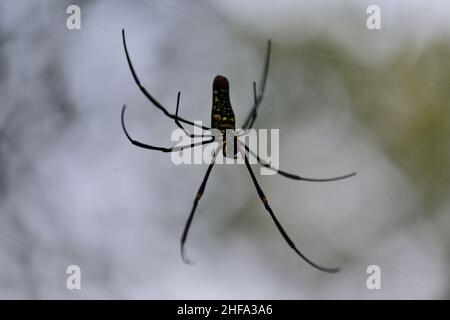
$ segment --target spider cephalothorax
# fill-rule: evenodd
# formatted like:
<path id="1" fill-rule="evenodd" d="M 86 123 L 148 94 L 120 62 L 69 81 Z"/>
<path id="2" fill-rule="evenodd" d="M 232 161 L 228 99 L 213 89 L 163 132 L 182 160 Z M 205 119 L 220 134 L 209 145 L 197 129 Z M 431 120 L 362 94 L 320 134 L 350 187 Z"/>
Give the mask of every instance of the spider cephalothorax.
<path id="1" fill-rule="evenodd" d="M 285 231 L 273 212 L 264 193 L 259 184 L 248 160 L 248 154 L 252 155 L 260 165 L 272 170 L 284 177 L 295 180 L 319 182 L 341 180 L 355 175 L 355 172 L 346 175 L 330 178 L 322 179 L 306 178 L 274 168 L 256 154 L 246 145 L 237 139 L 235 133 L 235 116 L 231 106 L 229 94 L 229 82 L 225 77 L 218 75 L 213 82 L 213 97 L 211 121 L 211 128 L 203 126 L 178 116 L 180 96 L 178 91 L 176 110 L 175 114 L 171 113 L 160 103 L 141 85 L 130 59 L 125 39 L 125 33 L 122 29 L 123 43 L 127 61 L 133 77 L 141 92 L 159 109 L 167 116 L 175 121 L 176 125 L 183 130 L 191 138 L 207 138 L 209 139 L 185 145 L 173 147 L 159 147 L 143 143 L 133 139 L 126 129 L 124 121 L 125 104 L 122 109 L 121 122 L 126 136 L 132 144 L 142 148 L 166 152 L 175 152 L 214 142 L 220 143 L 215 150 L 214 155 L 195 197 L 193 205 L 182 234 L 181 241 L 181 254 L 184 262 L 190 263 L 185 251 L 185 244 L 190 226 L 192 221 L 199 201 L 203 194 L 208 179 L 214 165 L 217 154 L 222 150 L 224 157 L 235 157 L 240 153 L 244 161 L 257 192 L 271 218 L 284 239 L 293 250 L 310 265 L 322 271 L 333 273 L 339 271 L 339 268 L 327 268 L 319 265 L 310 260 L 298 249 Z M 252 128 L 257 116 L 257 111 L 264 93 L 268 72 L 270 58 L 271 44 L 269 39 L 262 80 L 258 94 L 256 88 L 257 83 L 253 82 L 253 90 L 254 104 L 242 127 L 244 130 Z M 209 135 L 200 135 L 192 134 L 183 127 L 181 123 L 199 127 L 209 132 Z M 234 142 L 234 147 L 231 153 L 228 146 Z M 232 135 L 228 134 L 231 130 Z"/>

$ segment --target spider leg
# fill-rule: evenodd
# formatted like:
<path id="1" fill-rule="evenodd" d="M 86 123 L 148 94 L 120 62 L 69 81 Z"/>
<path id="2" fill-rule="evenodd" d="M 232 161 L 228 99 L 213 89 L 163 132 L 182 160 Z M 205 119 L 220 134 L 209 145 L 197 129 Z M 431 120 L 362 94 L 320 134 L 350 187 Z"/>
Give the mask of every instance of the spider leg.
<path id="1" fill-rule="evenodd" d="M 280 170 L 277 169 L 271 166 L 270 165 L 270 164 L 265 161 L 261 160 L 261 159 L 257 154 L 250 150 L 248 146 L 243 143 L 238 141 L 239 145 L 243 145 L 247 152 L 257 159 L 257 162 L 261 165 L 287 178 L 295 180 L 299 180 L 313 182 L 326 182 L 340 180 L 352 177 L 356 175 L 356 171 L 345 175 L 335 177 L 327 178 L 309 178 L 303 177 Z"/>
<path id="2" fill-rule="evenodd" d="M 315 268 L 322 271 L 330 273 L 334 273 L 339 272 L 339 267 L 335 268 L 331 268 L 323 267 L 315 263 L 310 260 L 301 252 L 297 249 L 294 243 L 290 238 L 274 214 L 261 188 L 258 183 L 249 163 L 247 157 L 244 152 L 240 148 L 240 151 L 245 160 L 245 164 L 250 174 L 252 180 L 257 190 L 258 194 L 266 209 L 269 213 L 272 219 L 279 231 L 282 235 L 288 244 L 302 259 Z"/>
<path id="3" fill-rule="evenodd" d="M 254 104 L 258 103 L 257 102 L 257 96 L 256 87 L 256 83 L 254 80 L 253 85 L 253 90 L 254 100 Z"/>
<path id="4" fill-rule="evenodd" d="M 196 134 L 192 134 L 186 129 L 185 129 L 179 121 L 178 112 L 179 108 L 180 96 L 180 92 L 179 90 L 177 97 L 176 111 L 175 115 L 175 119 L 174 119 L 177 126 L 184 131 L 185 134 L 191 138 L 196 138 L 205 137 L 205 135 L 201 134 L 202 135 Z"/>
<path id="5" fill-rule="evenodd" d="M 124 131 L 124 132 L 128 139 L 132 144 L 142 148 L 153 150 L 161 151 L 166 153 L 169 152 L 173 152 L 180 151 L 184 149 L 196 147 L 197 146 L 211 143 L 215 141 L 215 137 L 213 135 L 210 140 L 206 140 L 194 143 L 187 145 L 171 147 L 167 148 L 168 147 L 162 147 L 154 146 L 142 143 L 131 138 L 131 137 L 126 129 L 124 121 L 124 115 L 126 107 L 126 105 L 124 105 L 122 109 L 121 118 L 122 127 Z"/>
<path id="6" fill-rule="evenodd" d="M 172 119 L 176 118 L 174 114 L 172 114 L 160 103 L 151 95 L 141 83 L 136 73 L 130 58 L 127 47 L 125 37 L 125 32 L 122 28 L 122 34 L 123 44 L 126 56 L 127 61 L 131 72 L 134 79 L 141 92 L 159 109 L 168 117 Z M 198 124 L 196 124 L 192 121 L 188 120 L 178 117 L 178 121 L 194 126 L 200 127 L 205 130 L 209 130 L 210 128 L 205 126 L 201 126 Z"/>
<path id="7" fill-rule="evenodd" d="M 209 164 L 207 171 L 200 186 L 198 190 L 195 198 L 193 204 L 190 214 L 184 228 L 181 239 L 181 254 L 183 262 L 189 264 L 193 264 L 188 258 L 185 249 L 185 244 L 190 227 L 199 201 L 202 196 L 212 169 L 214 165 L 217 154 L 221 147 L 219 144 L 219 147 L 215 150 L 213 158 L 211 164 Z"/>
<path id="8" fill-rule="evenodd" d="M 259 90 L 259 94 L 256 93 L 256 83 L 253 84 L 254 98 L 254 104 L 244 123 L 242 127 L 244 129 L 248 129 L 252 127 L 256 119 L 257 115 L 257 110 L 262 101 L 265 90 L 267 79 L 270 61 L 271 49 L 271 41 L 269 38 L 267 45 L 266 57 L 263 72 Z"/>

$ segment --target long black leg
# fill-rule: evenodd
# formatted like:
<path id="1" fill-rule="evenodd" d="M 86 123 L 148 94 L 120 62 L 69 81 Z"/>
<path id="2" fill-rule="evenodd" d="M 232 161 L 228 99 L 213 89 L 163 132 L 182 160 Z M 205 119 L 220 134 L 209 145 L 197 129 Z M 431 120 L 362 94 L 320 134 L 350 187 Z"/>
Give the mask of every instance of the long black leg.
<path id="1" fill-rule="evenodd" d="M 127 61 L 133 77 L 137 85 L 143 94 L 159 109 L 168 117 L 175 120 L 175 115 L 170 113 L 167 109 L 152 96 L 141 83 L 135 71 L 129 55 L 126 43 L 125 36 L 125 32 L 122 28 L 122 34 L 123 44 L 126 56 Z M 192 121 L 181 118 L 178 117 L 178 121 L 191 125 L 195 126 L 200 127 L 205 130 L 209 130 L 210 128 L 205 126 L 201 126 L 196 124 Z"/>
<path id="2" fill-rule="evenodd" d="M 280 170 L 276 169 L 271 166 L 267 162 L 262 160 L 259 156 L 249 149 L 249 147 L 243 143 L 239 142 L 237 142 L 245 148 L 247 152 L 257 159 L 257 162 L 261 165 L 269 169 L 274 171 L 284 177 L 295 180 L 299 180 L 313 182 L 326 182 L 340 180 L 344 179 L 349 178 L 356 175 L 356 171 L 345 175 L 335 177 L 327 178 L 309 178 L 303 177 Z"/>
<path id="3" fill-rule="evenodd" d="M 191 138 L 197 138 L 204 137 L 206 136 L 202 134 L 200 135 L 196 134 L 192 134 L 186 129 L 185 129 L 179 121 L 178 112 L 179 108 L 180 96 L 180 92 L 179 90 L 177 97 L 176 111 L 175 115 L 175 119 L 174 119 L 177 126 L 184 131 L 185 134 Z"/>
<path id="4" fill-rule="evenodd" d="M 254 110 L 253 115 L 250 122 L 247 126 L 247 130 L 248 129 L 252 128 L 253 125 L 256 120 L 257 116 L 257 106 Z M 254 100 L 254 104 L 259 106 L 257 93 L 256 88 L 256 82 L 253 82 L 253 90 Z M 261 100 L 259 101 L 262 101 L 262 97 L 261 95 Z"/>
<path id="5" fill-rule="evenodd" d="M 262 78 L 261 80 L 259 94 L 255 94 L 255 84 L 254 87 L 254 95 L 255 97 L 253 106 L 244 123 L 242 127 L 244 129 L 248 129 L 252 127 L 256 119 L 257 115 L 257 110 L 262 101 L 265 90 L 267 79 L 270 61 L 271 49 L 271 40 L 268 40 L 266 55 Z"/>
<path id="6" fill-rule="evenodd" d="M 257 95 L 256 86 L 256 82 L 253 82 L 253 88 L 254 104 L 258 103 L 257 102 Z"/>
<path id="7" fill-rule="evenodd" d="M 193 264 L 188 258 L 185 249 L 185 244 L 190 227 L 199 201 L 203 194 L 208 179 L 212 169 L 214 165 L 217 154 L 221 147 L 220 145 L 215 151 L 211 164 L 209 165 L 206 173 L 196 195 L 190 214 L 184 228 L 181 239 L 181 255 L 184 262 L 188 264 Z"/>
<path id="8" fill-rule="evenodd" d="M 126 105 L 124 105 L 122 109 L 121 118 L 122 127 L 128 139 L 132 144 L 142 148 L 153 150 L 161 151 L 166 153 L 169 152 L 173 152 L 180 151 L 184 149 L 191 148 L 202 145 L 212 143 L 215 139 L 214 135 L 211 139 L 198 142 L 187 145 L 172 147 L 166 148 L 168 147 L 159 147 L 146 144 L 142 143 L 131 138 L 131 137 L 126 129 L 124 122 L 124 115 L 126 107 Z"/>
<path id="9" fill-rule="evenodd" d="M 242 156 L 244 157 L 246 166 L 250 174 L 252 180 L 257 190 L 258 194 L 266 209 L 269 213 L 272 219 L 280 232 L 290 247 L 304 260 L 309 264 L 319 270 L 330 273 L 335 273 L 339 271 L 339 268 L 329 268 L 323 267 L 315 263 L 310 260 L 302 253 L 298 250 L 293 242 L 287 234 L 278 220 L 274 214 L 261 188 L 258 183 L 249 163 L 246 155 L 241 151 Z"/>

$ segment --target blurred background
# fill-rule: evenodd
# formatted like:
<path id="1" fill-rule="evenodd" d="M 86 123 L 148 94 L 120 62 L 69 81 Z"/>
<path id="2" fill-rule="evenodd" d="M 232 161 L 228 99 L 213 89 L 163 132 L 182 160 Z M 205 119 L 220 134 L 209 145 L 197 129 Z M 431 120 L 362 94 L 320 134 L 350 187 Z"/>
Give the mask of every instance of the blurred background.
<path id="1" fill-rule="evenodd" d="M 0 298 L 58 299 L 143 298 L 306 299 L 310 298 L 343 299 L 450 299 L 449 265 L 450 192 L 450 44 L 450 3 L 446 1 L 295 1 L 178 1 L 174 0 L 118 1 L 58 1 L 2 0 L 0 10 Z M 163 146 L 173 145 L 170 136 L 176 126 L 139 93 L 127 65 L 121 41 L 121 29 L 125 27 L 131 57 L 144 86 L 173 113 L 178 89 L 182 91 L 180 115 L 210 125 L 211 83 L 217 73 L 228 77 L 231 87 L 231 100 L 238 122 L 242 123 L 252 104 L 252 81 L 259 81 L 268 37 L 273 41 L 271 65 L 266 92 L 255 128 L 280 128 L 280 168 L 305 176 L 324 177 L 358 171 L 357 177 L 337 182 L 313 183 L 288 180 L 280 176 L 258 176 L 273 210 L 299 248 L 314 261 L 325 266 L 341 266 L 340 274 L 325 274 L 310 267 L 287 246 L 262 205 L 244 165 L 215 166 L 197 211 L 186 246 L 191 258 L 197 262 L 193 267 L 183 264 L 179 252 L 179 238 L 206 169 L 206 165 L 173 165 L 169 155 L 136 148 L 127 141 L 120 126 L 120 109 L 127 103 L 126 121 L 131 134 L 140 141 Z M 81 290 L 66 289 L 66 267 L 73 264 L 81 266 Z M 66 8 L 73 3 L 81 7 L 81 30 L 68 30 Z M 381 30 L 368 30 L 366 8 L 373 3 L 381 8 Z M 375 264 L 381 268 L 381 290 L 367 290 L 367 266 Z"/>

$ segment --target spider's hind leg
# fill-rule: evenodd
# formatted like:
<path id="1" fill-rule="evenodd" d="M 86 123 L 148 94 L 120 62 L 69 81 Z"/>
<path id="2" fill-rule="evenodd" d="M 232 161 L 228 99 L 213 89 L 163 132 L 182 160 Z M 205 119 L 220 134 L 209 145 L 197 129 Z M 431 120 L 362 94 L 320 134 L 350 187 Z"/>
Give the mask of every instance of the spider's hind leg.
<path id="1" fill-rule="evenodd" d="M 192 148 L 194 147 L 211 143 L 215 141 L 215 136 L 209 137 L 211 139 L 207 140 L 199 141 L 197 142 L 185 145 L 172 147 L 163 147 L 150 145 L 136 140 L 131 137 L 126 128 L 124 118 L 126 107 L 124 104 L 122 109 L 121 116 L 121 120 L 122 128 L 127 138 L 132 144 L 141 148 L 160 151 L 165 152 L 173 152 L 180 151 L 186 149 Z"/>
<path id="2" fill-rule="evenodd" d="M 202 128 L 204 130 L 210 130 L 211 128 L 201 125 L 197 124 L 190 120 L 185 119 L 180 117 L 176 117 L 175 115 L 170 113 L 156 98 L 148 92 L 146 88 L 142 85 L 140 80 L 135 70 L 128 51 L 125 35 L 125 31 L 126 30 L 122 29 L 122 40 L 127 62 L 133 78 L 135 82 L 139 89 L 144 95 L 153 105 L 164 113 L 168 117 L 174 120 L 177 119 L 178 122 L 183 122 L 183 123 Z"/>

